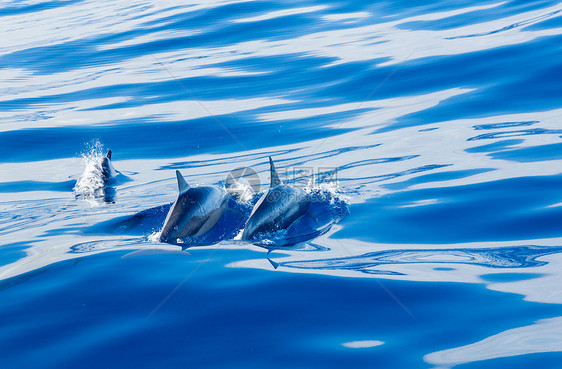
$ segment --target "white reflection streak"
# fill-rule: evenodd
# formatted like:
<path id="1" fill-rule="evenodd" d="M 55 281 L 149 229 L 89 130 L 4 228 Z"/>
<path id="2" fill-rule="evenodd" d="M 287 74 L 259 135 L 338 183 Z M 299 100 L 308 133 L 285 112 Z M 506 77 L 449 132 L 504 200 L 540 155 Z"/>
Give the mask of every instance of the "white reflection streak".
<path id="1" fill-rule="evenodd" d="M 536 353 L 557 352 L 562 351 L 562 317 L 541 320 L 534 324 L 505 331 L 469 345 L 428 354 L 423 358 L 427 363 L 432 364 L 439 368 L 448 368 L 462 364 L 486 360 L 516 356 Z"/>
<path id="2" fill-rule="evenodd" d="M 355 341 L 343 343 L 342 346 L 349 348 L 357 348 L 355 349 L 362 348 L 370 348 L 382 345 L 386 342 L 378 340 L 365 340 L 363 341 Z"/>
<path id="3" fill-rule="evenodd" d="M 287 9 L 271 12 L 257 16 L 249 18 L 245 18 L 239 19 L 234 20 L 235 23 L 244 23 L 253 22 L 272 19 L 286 16 L 302 14 L 315 12 L 326 9 L 326 6 L 312 6 L 310 7 Z"/>

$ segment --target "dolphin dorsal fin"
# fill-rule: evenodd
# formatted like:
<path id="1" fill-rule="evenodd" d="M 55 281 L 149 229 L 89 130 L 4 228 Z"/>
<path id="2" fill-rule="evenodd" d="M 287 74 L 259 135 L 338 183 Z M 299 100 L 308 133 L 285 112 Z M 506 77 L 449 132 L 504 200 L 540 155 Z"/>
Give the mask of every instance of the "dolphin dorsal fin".
<path id="1" fill-rule="evenodd" d="M 272 188 L 282 184 L 282 182 L 279 177 L 275 168 L 273 161 L 271 157 L 269 157 L 270 167 L 270 175 L 271 179 L 270 186 Z"/>
<path id="2" fill-rule="evenodd" d="M 107 158 L 111 160 L 112 152 L 113 151 L 109 150 L 108 151 L 106 155 Z"/>
<path id="3" fill-rule="evenodd" d="M 186 181 L 182 175 L 179 171 L 180 170 L 176 170 L 176 174 L 178 182 L 178 187 L 180 194 L 190 188 Z"/>

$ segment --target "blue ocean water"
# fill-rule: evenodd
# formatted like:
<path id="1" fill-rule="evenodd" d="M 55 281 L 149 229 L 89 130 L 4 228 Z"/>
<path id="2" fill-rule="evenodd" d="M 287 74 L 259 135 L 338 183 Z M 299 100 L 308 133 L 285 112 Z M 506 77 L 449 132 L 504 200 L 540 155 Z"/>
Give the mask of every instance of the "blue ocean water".
<path id="1" fill-rule="evenodd" d="M 209 0 L 204 2 L 132 1 L 6 1 L 0 3 L 0 248 L 0 368 L 153 367 L 335 368 L 346 367 L 409 368 L 560 368 L 562 348 L 562 4 L 555 1 L 283 1 Z M 260 179 L 259 193 L 234 203 L 208 242 L 180 245 L 160 243 L 157 236 L 170 205 L 177 198 L 176 169 L 191 183 L 226 186 L 232 169 L 246 167 L 255 170 Z M 239 240 L 236 223 L 247 216 L 260 193 L 268 188 L 268 156 L 272 156 L 285 182 L 297 186 L 305 179 L 309 193 L 320 195 L 310 220 L 277 237 L 301 242 L 257 245 Z M 97 161 L 109 148 L 118 177 L 107 187 L 100 186 Z"/>

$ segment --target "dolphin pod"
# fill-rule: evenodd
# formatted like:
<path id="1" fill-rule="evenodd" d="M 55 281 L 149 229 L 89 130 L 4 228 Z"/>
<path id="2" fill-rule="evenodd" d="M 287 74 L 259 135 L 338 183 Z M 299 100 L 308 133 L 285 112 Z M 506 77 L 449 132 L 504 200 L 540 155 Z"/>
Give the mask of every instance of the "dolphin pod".
<path id="1" fill-rule="evenodd" d="M 249 207 L 243 212 L 234 210 L 229 207 L 230 196 L 225 189 L 217 186 L 189 186 L 180 172 L 176 170 L 176 174 L 178 186 L 178 197 L 168 210 L 159 238 L 161 242 L 176 244 L 181 238 L 197 238 L 205 235 L 219 222 L 226 210 L 236 214 L 238 227 L 244 224 L 240 239 L 256 243 L 265 234 L 288 228 L 298 219 L 307 213 L 309 209 L 310 199 L 306 192 L 299 188 L 285 185 L 279 177 L 272 159 L 269 156 L 270 170 L 270 187 L 260 198 L 250 211 Z M 126 176 L 115 170 L 111 161 L 112 151 L 108 150 L 99 163 L 98 175 L 103 183 L 102 191 L 106 202 L 113 202 L 114 188 L 107 186 L 120 178 L 128 180 Z"/>
<path id="2" fill-rule="evenodd" d="M 176 171 L 179 192 L 178 197 L 169 210 L 162 229 L 160 237 L 161 242 L 175 243 L 178 238 L 189 237 L 198 237 L 203 235 L 211 229 L 219 220 L 225 210 L 228 194 L 221 188 L 214 186 L 202 186 L 190 187 L 180 172 Z M 296 220 L 307 212 L 309 201 L 307 195 L 302 189 L 286 185 L 280 180 L 271 157 L 269 156 L 271 181 L 270 186 L 255 205 L 244 227 L 241 239 L 250 241 L 255 240 L 258 235 L 287 228 Z"/>

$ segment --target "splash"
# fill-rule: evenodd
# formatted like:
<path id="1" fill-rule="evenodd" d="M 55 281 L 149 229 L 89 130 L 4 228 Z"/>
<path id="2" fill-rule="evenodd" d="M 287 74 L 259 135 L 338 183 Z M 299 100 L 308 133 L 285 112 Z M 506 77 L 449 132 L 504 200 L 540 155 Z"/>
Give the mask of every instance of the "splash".
<path id="1" fill-rule="evenodd" d="M 147 238 L 147 240 L 152 243 L 158 243 L 160 242 L 161 230 L 151 233 Z"/>
<path id="2" fill-rule="evenodd" d="M 106 202 L 113 202 L 114 190 L 112 187 L 107 187 L 104 178 L 104 174 L 102 166 L 102 162 L 104 155 L 104 146 L 98 141 L 90 144 L 86 152 L 82 153 L 82 163 L 84 167 L 84 172 L 78 180 L 74 188 L 74 193 L 77 198 L 82 198 L 89 201 L 92 204 L 98 204 L 100 199 Z"/>
<path id="3" fill-rule="evenodd" d="M 256 194 L 250 184 L 240 181 L 235 181 L 229 186 L 224 189 L 235 199 L 242 202 L 249 202 L 253 200 Z"/>

